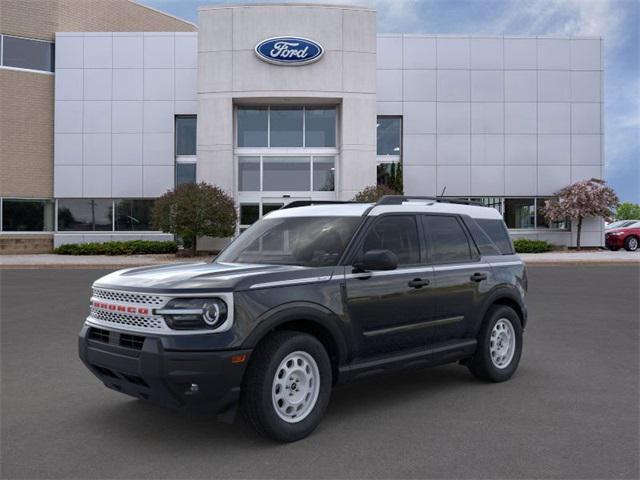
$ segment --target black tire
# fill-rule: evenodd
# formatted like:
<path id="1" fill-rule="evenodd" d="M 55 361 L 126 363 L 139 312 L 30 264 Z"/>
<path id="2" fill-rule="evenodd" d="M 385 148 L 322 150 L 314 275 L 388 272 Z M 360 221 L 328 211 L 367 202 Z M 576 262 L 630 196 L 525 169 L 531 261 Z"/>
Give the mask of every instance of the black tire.
<path id="1" fill-rule="evenodd" d="M 521 357 L 523 341 L 522 340 L 522 328 L 521 321 L 518 315 L 512 308 L 502 305 L 495 305 L 490 308 L 487 313 L 479 334 L 477 338 L 478 343 L 476 351 L 468 365 L 470 372 L 477 378 L 481 380 L 495 382 L 500 382 L 508 380 L 513 375 L 517 368 Z M 502 368 L 498 368 L 492 360 L 491 348 L 492 344 L 492 332 L 495 325 L 500 319 L 505 319 L 510 322 L 514 330 L 516 343 L 512 359 L 507 365 Z"/>
<path id="2" fill-rule="evenodd" d="M 634 236 L 630 236 L 626 238 L 624 242 L 624 246 L 625 250 L 630 251 L 637 251 L 638 249 L 639 243 L 640 243 L 638 238 Z"/>
<path id="3" fill-rule="evenodd" d="M 332 370 L 329 357 L 323 345 L 314 336 L 294 331 L 276 331 L 259 343 L 252 356 L 243 383 L 241 398 L 241 406 L 246 417 L 255 430 L 263 436 L 282 442 L 291 442 L 299 440 L 311 434 L 321 421 L 329 402 L 332 385 Z M 312 357 L 317 366 L 320 377 L 318 397 L 313 407 L 304 419 L 295 423 L 289 423 L 281 418 L 277 412 L 272 395 L 273 382 L 280 364 L 289 354 L 301 351 Z"/>

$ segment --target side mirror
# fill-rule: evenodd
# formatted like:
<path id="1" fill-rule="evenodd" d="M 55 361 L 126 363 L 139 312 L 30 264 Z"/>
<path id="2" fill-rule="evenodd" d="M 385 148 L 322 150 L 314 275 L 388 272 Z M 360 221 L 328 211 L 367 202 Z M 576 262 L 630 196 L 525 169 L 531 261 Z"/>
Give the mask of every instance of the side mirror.
<path id="1" fill-rule="evenodd" d="M 355 268 L 360 271 L 372 271 L 393 270 L 397 268 L 398 264 L 398 258 L 392 251 L 384 249 L 378 250 L 370 250 L 364 253 L 360 259 L 354 265 Z"/>

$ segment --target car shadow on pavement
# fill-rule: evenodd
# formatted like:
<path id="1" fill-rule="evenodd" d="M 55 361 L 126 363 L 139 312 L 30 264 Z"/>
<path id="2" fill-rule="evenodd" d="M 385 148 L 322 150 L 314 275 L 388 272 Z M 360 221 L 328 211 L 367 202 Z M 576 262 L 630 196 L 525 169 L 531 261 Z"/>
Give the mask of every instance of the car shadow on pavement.
<path id="1" fill-rule="evenodd" d="M 121 436 L 129 441 L 142 440 L 149 447 L 180 449 L 181 445 L 190 451 L 210 449 L 212 445 L 224 444 L 228 448 L 241 445 L 243 449 L 250 448 L 263 448 L 280 444 L 258 436 L 239 411 L 234 424 L 218 422 L 215 415 L 198 412 L 176 411 L 133 399 L 118 399 L 114 396 L 112 401 L 88 407 L 86 414 L 90 415 L 92 427 L 98 431 L 107 432 L 111 436 Z M 458 395 L 461 390 L 477 387 L 478 383 L 463 366 L 450 365 L 432 369 L 419 369 L 374 377 L 334 388 L 325 420 L 313 435 L 318 435 L 343 421 L 357 423 L 362 416 L 368 419 L 387 414 L 404 405 L 418 402 L 427 410 L 431 399 L 443 402 L 441 396 Z"/>

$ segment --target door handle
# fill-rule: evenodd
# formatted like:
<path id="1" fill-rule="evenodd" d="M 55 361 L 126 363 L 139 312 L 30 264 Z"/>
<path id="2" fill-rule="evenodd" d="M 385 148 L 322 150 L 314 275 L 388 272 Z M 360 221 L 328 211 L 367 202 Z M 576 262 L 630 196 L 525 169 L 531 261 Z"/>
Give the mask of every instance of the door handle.
<path id="1" fill-rule="evenodd" d="M 414 288 L 421 288 L 421 287 L 429 285 L 430 281 L 427 279 L 416 278 L 408 282 L 408 286 Z"/>
<path id="2" fill-rule="evenodd" d="M 470 280 L 477 282 L 479 282 L 487 279 L 487 275 L 483 273 L 475 272 L 477 273 L 472 274 L 470 278 Z"/>

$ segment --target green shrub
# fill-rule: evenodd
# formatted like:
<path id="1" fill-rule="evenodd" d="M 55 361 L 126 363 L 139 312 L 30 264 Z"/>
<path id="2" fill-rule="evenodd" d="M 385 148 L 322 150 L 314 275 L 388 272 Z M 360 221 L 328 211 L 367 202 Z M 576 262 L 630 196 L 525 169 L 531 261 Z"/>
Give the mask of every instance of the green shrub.
<path id="1" fill-rule="evenodd" d="M 64 244 L 54 249 L 54 253 L 68 255 L 121 255 L 148 254 L 158 254 L 175 253 L 177 250 L 177 244 L 173 241 L 162 241 L 134 240 L 132 241 L 114 241 L 99 243 Z"/>
<path id="2" fill-rule="evenodd" d="M 513 241 L 515 249 L 517 253 L 541 253 L 548 252 L 553 250 L 553 245 L 548 242 L 541 240 L 521 239 L 517 239 Z"/>

